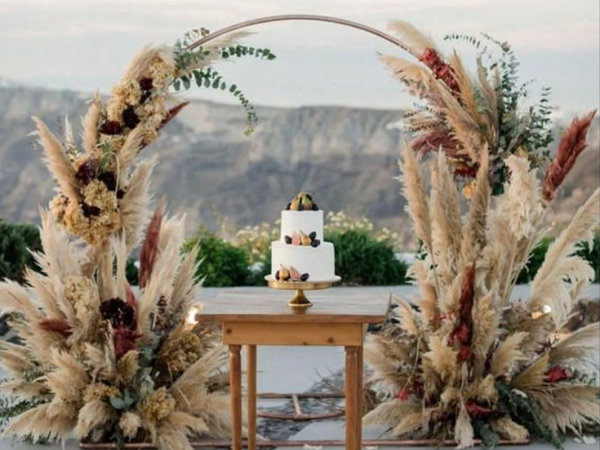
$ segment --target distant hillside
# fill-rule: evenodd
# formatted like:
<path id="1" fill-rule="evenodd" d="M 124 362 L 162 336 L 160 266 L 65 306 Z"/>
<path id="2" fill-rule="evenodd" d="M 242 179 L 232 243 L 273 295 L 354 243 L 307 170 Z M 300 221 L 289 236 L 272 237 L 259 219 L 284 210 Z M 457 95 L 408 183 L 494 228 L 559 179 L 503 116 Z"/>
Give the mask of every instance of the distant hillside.
<path id="1" fill-rule="evenodd" d="M 394 178 L 397 174 L 397 158 L 401 140 L 401 130 L 390 125 L 400 120 L 401 111 L 331 107 L 271 108 L 258 106 L 259 128 L 249 139 L 243 135 L 245 115 L 237 106 L 195 101 L 164 130 L 162 138 L 144 152 L 148 157 L 156 153 L 161 157 L 153 178 L 153 191 L 157 197 L 166 195 L 172 212 L 187 212 L 189 232 L 202 223 L 210 228 L 217 228 L 217 216 L 227 216 L 240 226 L 277 219 L 282 206 L 300 190 L 314 191 L 319 204 L 326 210 L 345 210 L 358 214 L 365 214 L 380 224 L 399 232 L 409 239 L 412 235 L 404 210 L 404 203 Z M 41 152 L 32 145 L 34 139 L 28 135 L 33 129 L 32 114 L 40 116 L 57 132 L 66 113 L 74 123 L 84 113 L 89 95 L 66 91 L 54 91 L 16 86 L 0 87 L 0 216 L 18 220 L 38 220 L 38 205 L 46 205 L 52 194 L 53 184 L 40 160 Z M 598 155 L 598 125 L 593 132 L 594 150 L 587 153 L 568 181 L 564 193 L 576 197 L 561 203 L 555 219 L 561 221 L 569 217 L 584 196 L 597 187 L 600 162 Z"/>

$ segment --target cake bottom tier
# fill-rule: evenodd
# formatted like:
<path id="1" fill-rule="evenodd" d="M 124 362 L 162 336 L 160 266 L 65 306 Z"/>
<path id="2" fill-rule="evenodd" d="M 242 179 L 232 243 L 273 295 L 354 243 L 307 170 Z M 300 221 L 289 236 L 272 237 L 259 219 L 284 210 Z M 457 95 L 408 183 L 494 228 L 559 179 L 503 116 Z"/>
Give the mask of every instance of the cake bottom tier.
<path id="1" fill-rule="evenodd" d="M 315 248 L 307 246 L 295 246 L 278 241 L 272 242 L 271 264 L 273 277 L 281 265 L 288 267 L 292 266 L 302 274 L 309 273 L 308 281 L 329 281 L 333 279 L 335 275 L 334 256 L 334 247 L 332 243 L 326 242 L 322 242 L 319 246 Z"/>

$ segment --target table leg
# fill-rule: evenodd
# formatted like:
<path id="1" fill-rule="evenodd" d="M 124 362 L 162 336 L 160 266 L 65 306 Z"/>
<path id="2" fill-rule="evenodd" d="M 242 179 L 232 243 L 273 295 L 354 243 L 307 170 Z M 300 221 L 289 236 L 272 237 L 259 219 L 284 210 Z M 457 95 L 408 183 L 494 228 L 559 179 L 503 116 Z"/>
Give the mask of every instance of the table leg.
<path id="1" fill-rule="evenodd" d="M 257 354 L 255 345 L 247 345 L 247 380 L 248 414 L 248 450 L 256 450 L 256 437 L 257 415 L 257 395 L 256 382 L 257 374 L 256 376 L 257 367 L 256 358 Z"/>
<path id="2" fill-rule="evenodd" d="M 360 375 L 359 362 L 359 347 L 353 346 L 345 347 L 346 356 L 345 357 L 345 403 L 346 425 L 346 450 L 360 450 L 361 446 L 360 438 L 361 436 L 361 415 L 359 409 L 359 379 Z"/>
<path id="3" fill-rule="evenodd" d="M 242 410 L 241 375 L 241 345 L 229 345 L 229 359 L 231 402 L 232 424 L 232 450 L 242 450 Z"/>
<path id="4" fill-rule="evenodd" d="M 361 449 L 362 435 L 362 422 L 364 398 L 363 373 L 364 368 L 363 357 L 363 347 L 361 346 L 357 348 L 357 360 L 358 367 L 357 388 L 358 392 L 357 407 L 357 412 L 358 416 L 356 430 L 356 437 L 358 444 L 358 448 Z"/>

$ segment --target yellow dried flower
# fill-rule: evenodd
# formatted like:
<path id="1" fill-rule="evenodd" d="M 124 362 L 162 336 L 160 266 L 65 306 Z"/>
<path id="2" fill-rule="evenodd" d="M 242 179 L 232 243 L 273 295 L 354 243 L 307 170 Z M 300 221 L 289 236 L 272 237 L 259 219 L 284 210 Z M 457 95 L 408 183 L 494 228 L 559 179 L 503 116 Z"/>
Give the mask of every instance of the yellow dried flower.
<path id="1" fill-rule="evenodd" d="M 159 96 L 153 98 L 136 109 L 136 111 L 140 117 L 145 117 L 148 124 L 153 126 L 158 127 L 167 115 L 168 111 L 164 97 Z"/>
<path id="2" fill-rule="evenodd" d="M 160 422 L 169 416 L 174 411 L 176 404 L 176 400 L 168 393 L 164 387 L 163 387 L 150 394 L 143 402 L 140 409 L 141 415 L 145 422 L 156 423 Z"/>
<path id="3" fill-rule="evenodd" d="M 125 81 L 118 85 L 113 88 L 112 92 L 120 101 L 126 105 L 132 106 L 137 105 L 140 101 L 142 92 L 139 84 L 137 80 L 132 79 L 132 80 Z"/>
<path id="4" fill-rule="evenodd" d="M 131 412 L 125 412 L 121 417 L 119 424 L 125 438 L 130 439 L 134 439 L 138 431 L 142 426 L 142 421 L 140 417 L 136 414 Z"/>
<path id="5" fill-rule="evenodd" d="M 64 296 L 73 306 L 76 312 L 76 316 L 80 321 L 84 322 L 89 320 L 91 314 L 97 314 L 99 302 L 99 294 L 96 286 L 91 279 L 80 276 L 69 276 L 64 281 Z"/>
<path id="6" fill-rule="evenodd" d="M 125 142 L 126 138 L 124 135 L 100 135 L 100 146 L 109 146 L 115 152 L 119 152 L 123 146 Z"/>
<path id="7" fill-rule="evenodd" d="M 150 74 L 151 79 L 152 77 L 153 87 L 156 89 L 162 89 L 166 87 L 173 78 L 175 73 L 175 65 L 164 60 L 163 58 L 157 57 L 152 62 L 149 68 Z"/>
<path id="8" fill-rule="evenodd" d="M 180 373 L 186 370 L 201 357 L 204 348 L 200 339 L 197 335 L 190 331 L 186 331 L 178 338 L 167 341 L 161 353 L 164 355 L 164 362 L 168 367 L 170 372 L 174 374 Z"/>
<path id="9" fill-rule="evenodd" d="M 114 192 L 109 190 L 104 183 L 98 180 L 92 180 L 85 188 L 83 192 L 84 201 L 87 205 L 96 207 L 102 210 L 116 210 L 118 206 L 116 196 Z"/>
<path id="10" fill-rule="evenodd" d="M 64 223 L 64 218 L 69 200 L 68 198 L 61 194 L 59 194 L 52 199 L 49 206 L 51 212 L 56 219 L 60 223 Z"/>
<path id="11" fill-rule="evenodd" d="M 121 224 L 117 199 L 115 193 L 108 190 L 105 184 L 97 180 L 93 180 L 83 189 L 83 201 L 89 207 L 97 208 L 97 214 L 86 216 L 80 204 L 71 201 L 67 206 L 62 217 L 65 226 L 69 231 L 85 240 L 87 242 L 94 245 L 104 242 L 109 235 L 120 228 Z"/>
<path id="12" fill-rule="evenodd" d="M 84 392 L 83 399 L 85 404 L 93 400 L 97 400 L 106 401 L 113 397 L 118 397 L 121 395 L 120 391 L 116 387 L 107 385 L 103 383 L 92 383 L 86 387 Z"/>
<path id="13" fill-rule="evenodd" d="M 154 141 L 158 136 L 158 131 L 157 131 L 155 126 L 149 125 L 145 123 L 142 130 L 142 140 L 145 145 L 148 145 Z"/>
<path id="14" fill-rule="evenodd" d="M 121 123 L 123 113 L 127 106 L 120 98 L 116 97 L 112 97 L 107 104 L 107 120 Z"/>

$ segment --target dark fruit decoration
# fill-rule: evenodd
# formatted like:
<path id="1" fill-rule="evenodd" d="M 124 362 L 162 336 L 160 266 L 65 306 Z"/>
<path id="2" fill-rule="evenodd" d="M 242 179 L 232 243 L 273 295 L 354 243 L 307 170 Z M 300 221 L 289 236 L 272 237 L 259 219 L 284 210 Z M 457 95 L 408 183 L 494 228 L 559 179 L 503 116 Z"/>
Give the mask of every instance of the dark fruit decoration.
<path id="1" fill-rule="evenodd" d="M 278 271 L 280 270 L 276 271 L 275 275 L 275 279 L 278 280 L 280 279 L 280 271 Z"/>
<path id="2" fill-rule="evenodd" d="M 122 128 L 121 124 L 117 121 L 106 121 L 99 127 L 99 132 L 106 135 L 117 135 L 121 133 L 122 132 Z"/>
<path id="3" fill-rule="evenodd" d="M 299 281 L 301 276 L 298 270 L 293 267 L 290 267 L 289 272 L 290 270 L 290 277 L 292 281 Z"/>
<path id="4" fill-rule="evenodd" d="M 308 235 L 310 239 L 314 241 L 315 240 L 317 235 L 316 232 L 312 232 Z"/>
<path id="5" fill-rule="evenodd" d="M 300 280 L 303 282 L 307 281 L 309 277 L 309 274 L 307 273 L 305 273 L 300 276 Z"/>
<path id="6" fill-rule="evenodd" d="M 131 129 L 134 129 L 140 122 L 140 120 L 135 111 L 133 107 L 128 107 L 130 108 L 125 109 L 123 113 L 123 121 L 125 125 L 126 126 Z"/>
<path id="7" fill-rule="evenodd" d="M 292 244 L 292 239 L 291 237 L 286 235 L 284 238 L 285 243 L 288 244 Z"/>
<path id="8" fill-rule="evenodd" d="M 318 211 L 319 209 L 316 203 L 313 203 L 312 206 L 312 210 L 314 211 Z"/>
<path id="9" fill-rule="evenodd" d="M 314 239 L 311 244 L 311 246 L 316 248 L 317 247 L 320 245 L 321 241 L 318 239 Z"/>
<path id="10" fill-rule="evenodd" d="M 81 183 L 85 185 L 89 184 L 96 176 L 97 174 L 99 164 L 98 160 L 94 159 L 88 159 L 87 161 L 80 165 L 75 175 L 76 180 Z"/>
<path id="11" fill-rule="evenodd" d="M 287 204 L 285 210 L 290 210 L 291 208 L 291 202 Z"/>

